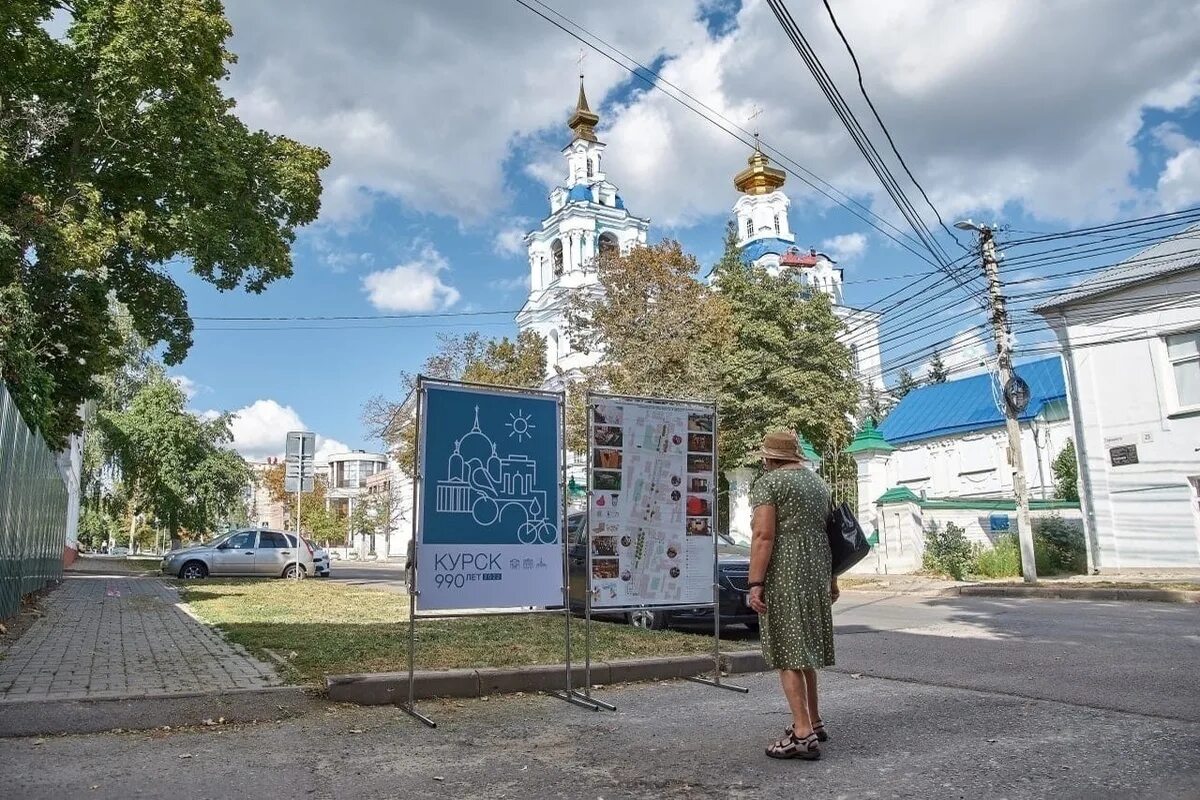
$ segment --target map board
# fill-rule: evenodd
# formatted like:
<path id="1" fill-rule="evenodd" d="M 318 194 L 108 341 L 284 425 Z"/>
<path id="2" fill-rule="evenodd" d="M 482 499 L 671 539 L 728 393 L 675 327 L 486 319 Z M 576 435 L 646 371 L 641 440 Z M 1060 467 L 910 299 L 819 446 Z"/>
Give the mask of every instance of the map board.
<path id="1" fill-rule="evenodd" d="M 593 608 L 615 608 L 651 605 L 711 605 L 713 600 L 716 476 L 715 414 L 711 406 L 605 397 L 592 399 L 589 409 L 589 582 Z"/>
<path id="2" fill-rule="evenodd" d="M 562 496 L 561 396 L 469 387 L 456 384 L 422 384 L 419 445 L 421 473 L 417 519 L 416 569 L 419 604 L 422 609 L 509 608 L 563 604 Z"/>

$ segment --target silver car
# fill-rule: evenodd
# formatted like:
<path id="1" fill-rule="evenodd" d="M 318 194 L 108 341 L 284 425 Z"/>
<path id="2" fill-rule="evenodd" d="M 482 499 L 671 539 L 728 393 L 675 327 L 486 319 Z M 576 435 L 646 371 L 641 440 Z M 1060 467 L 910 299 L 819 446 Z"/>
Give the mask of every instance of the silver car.
<path id="1" fill-rule="evenodd" d="M 167 553 L 161 561 L 161 571 L 165 574 L 187 579 L 199 579 L 208 576 L 252 576 L 295 577 L 298 569 L 301 577 L 316 574 L 312 547 L 304 539 L 297 553 L 295 534 L 263 529 L 251 529 L 234 531 L 202 545 L 184 548 Z"/>

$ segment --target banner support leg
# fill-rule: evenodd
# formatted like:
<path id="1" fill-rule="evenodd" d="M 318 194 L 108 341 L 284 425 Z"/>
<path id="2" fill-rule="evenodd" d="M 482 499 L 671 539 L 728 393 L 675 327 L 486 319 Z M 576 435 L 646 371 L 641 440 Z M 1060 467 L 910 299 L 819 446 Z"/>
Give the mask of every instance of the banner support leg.
<path id="1" fill-rule="evenodd" d="M 713 579 L 714 657 L 714 677 L 710 679 L 699 677 L 689 677 L 687 680 L 745 694 L 749 692 L 748 688 L 721 682 L 720 636 L 720 576 L 717 546 L 717 538 L 714 534 Z"/>
<path id="2" fill-rule="evenodd" d="M 396 703 L 397 707 L 407 714 L 430 728 L 436 728 L 437 724 L 433 720 L 417 711 L 415 704 L 415 672 L 414 668 L 415 642 L 415 603 L 416 591 L 415 586 L 409 586 L 410 602 L 409 635 L 408 648 L 408 690 L 407 703 Z"/>

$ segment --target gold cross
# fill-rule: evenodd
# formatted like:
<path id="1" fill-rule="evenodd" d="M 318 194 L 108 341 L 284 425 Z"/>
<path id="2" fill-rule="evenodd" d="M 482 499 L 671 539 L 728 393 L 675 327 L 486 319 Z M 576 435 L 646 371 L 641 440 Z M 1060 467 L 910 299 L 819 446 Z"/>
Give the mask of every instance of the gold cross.
<path id="1" fill-rule="evenodd" d="M 754 120 L 762 114 L 762 108 L 755 104 L 752 112 L 747 119 L 747 123 L 753 123 Z M 754 136 L 757 137 L 759 133 L 755 125 Z"/>

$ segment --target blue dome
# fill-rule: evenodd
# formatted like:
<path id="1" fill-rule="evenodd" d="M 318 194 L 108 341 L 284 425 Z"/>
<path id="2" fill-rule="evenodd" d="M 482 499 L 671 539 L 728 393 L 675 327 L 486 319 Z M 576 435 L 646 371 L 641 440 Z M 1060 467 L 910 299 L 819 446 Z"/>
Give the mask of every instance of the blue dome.
<path id="1" fill-rule="evenodd" d="M 782 255 L 795 244 L 781 239 L 772 237 L 756 240 L 744 246 L 741 250 L 741 257 L 744 263 L 753 263 L 765 255 L 770 254 Z"/>
<path id="2" fill-rule="evenodd" d="M 625 205 L 623 200 L 619 194 L 616 194 L 614 204 L 617 209 L 625 210 Z"/>
<path id="3" fill-rule="evenodd" d="M 592 194 L 589 187 L 582 184 L 578 184 L 569 190 L 567 202 L 592 202 Z"/>

